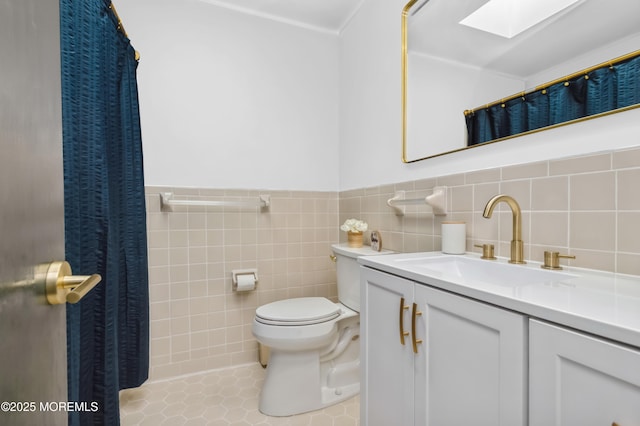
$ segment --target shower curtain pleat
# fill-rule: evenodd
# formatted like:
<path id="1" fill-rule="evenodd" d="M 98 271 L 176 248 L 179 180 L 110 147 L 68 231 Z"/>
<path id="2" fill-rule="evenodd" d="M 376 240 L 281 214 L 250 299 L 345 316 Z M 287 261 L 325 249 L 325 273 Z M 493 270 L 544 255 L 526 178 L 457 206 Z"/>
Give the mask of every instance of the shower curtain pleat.
<path id="1" fill-rule="evenodd" d="M 569 81 L 567 84 L 561 83 L 550 86 L 547 90 L 550 101 L 549 125 L 553 125 L 580 118 L 586 116 L 586 86 L 588 81 L 582 77 Z"/>
<path id="2" fill-rule="evenodd" d="M 63 109 L 63 141 L 65 188 L 65 223 L 66 257 L 76 275 L 99 273 L 103 281 L 78 303 L 67 307 L 68 384 L 70 401 L 98 403 L 98 411 L 69 412 L 69 425 L 119 425 L 118 390 L 141 385 L 148 378 L 149 358 L 149 311 L 146 227 L 142 148 L 137 91 L 135 53 L 128 39 L 119 31 L 112 12 L 104 0 L 89 0 L 81 2 L 60 0 Z"/>
<path id="3" fill-rule="evenodd" d="M 527 95 L 525 98 L 526 99 L 527 129 L 528 131 L 537 129 L 548 126 L 550 110 L 550 103 L 548 94 L 539 91 Z"/>
<path id="4" fill-rule="evenodd" d="M 617 76 L 617 85 L 616 99 L 618 108 L 623 108 L 640 102 L 640 55 L 638 57 L 631 59 L 622 67 L 618 66 L 614 66 Z"/>
<path id="5" fill-rule="evenodd" d="M 589 73 L 589 81 L 587 86 L 586 115 L 594 115 L 618 108 L 617 95 L 617 73 L 614 68 L 602 68 Z"/>

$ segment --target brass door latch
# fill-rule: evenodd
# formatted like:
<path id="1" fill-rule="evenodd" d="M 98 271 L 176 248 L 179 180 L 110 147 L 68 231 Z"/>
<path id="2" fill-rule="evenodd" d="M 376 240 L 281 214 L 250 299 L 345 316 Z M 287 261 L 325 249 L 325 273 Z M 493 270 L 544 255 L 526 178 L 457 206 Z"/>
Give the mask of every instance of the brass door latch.
<path id="1" fill-rule="evenodd" d="M 87 293 L 101 281 L 101 276 L 97 274 L 86 276 L 73 276 L 71 268 L 68 262 L 64 261 L 56 261 L 49 264 L 45 273 L 41 280 L 45 287 L 45 292 L 46 298 L 49 304 L 62 304 L 66 302 L 74 304 L 81 300 Z"/>

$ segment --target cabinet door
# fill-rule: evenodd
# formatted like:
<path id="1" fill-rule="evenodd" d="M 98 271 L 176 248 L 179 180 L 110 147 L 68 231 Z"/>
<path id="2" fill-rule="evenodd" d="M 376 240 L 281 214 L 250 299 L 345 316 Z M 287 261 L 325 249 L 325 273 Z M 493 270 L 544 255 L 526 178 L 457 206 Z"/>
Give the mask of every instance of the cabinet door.
<path id="1" fill-rule="evenodd" d="M 583 426 L 640 425 L 640 351 L 540 321 L 530 320 L 530 426 Z"/>
<path id="2" fill-rule="evenodd" d="M 527 367 L 526 333 L 527 321 L 524 316 L 456 295 L 417 284 L 414 296 L 421 315 L 417 317 L 417 337 L 424 341 L 418 346 L 415 362 L 416 379 L 415 394 L 415 424 L 434 426 L 458 426 L 463 425 L 486 426 L 511 426 L 526 425 L 526 385 Z"/>
<path id="3" fill-rule="evenodd" d="M 369 426 L 413 425 L 413 358 L 409 336 L 404 336 L 405 344 L 401 344 L 400 317 L 405 330 L 409 331 L 409 309 L 402 309 L 400 301 L 404 300 L 404 305 L 410 306 L 413 299 L 413 282 L 363 267 L 361 267 L 361 360 L 362 364 L 361 375 L 361 424 Z"/>

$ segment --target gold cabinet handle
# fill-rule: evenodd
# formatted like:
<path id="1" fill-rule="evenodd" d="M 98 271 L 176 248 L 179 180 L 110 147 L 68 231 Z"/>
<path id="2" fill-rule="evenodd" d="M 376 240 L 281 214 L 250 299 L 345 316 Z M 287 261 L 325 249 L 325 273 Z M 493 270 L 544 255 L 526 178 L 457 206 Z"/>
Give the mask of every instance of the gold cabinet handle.
<path id="1" fill-rule="evenodd" d="M 417 310 L 417 304 L 413 302 L 412 317 L 412 323 L 411 328 L 413 348 L 413 352 L 417 354 L 418 353 L 418 349 L 417 345 L 422 343 L 423 341 L 421 339 L 417 339 L 416 336 L 416 319 L 417 317 L 422 315 L 422 312 L 418 311 Z"/>
<path id="2" fill-rule="evenodd" d="M 331 261 L 335 263 L 337 260 L 337 259 L 336 255 L 329 255 Z"/>
<path id="3" fill-rule="evenodd" d="M 403 296 L 400 300 L 399 319 L 399 327 L 400 341 L 402 345 L 405 345 L 405 336 L 409 336 L 409 332 L 405 332 L 404 329 L 404 311 L 409 309 L 409 305 L 405 306 L 404 303 L 405 300 Z"/>
<path id="4" fill-rule="evenodd" d="M 66 302 L 74 304 L 79 301 L 102 280 L 100 274 L 95 274 L 88 276 L 73 276 L 69 263 L 65 261 L 59 261 L 49 264 L 46 272 L 42 279 L 45 289 L 45 293 L 48 303 L 53 304 L 62 304 Z"/>

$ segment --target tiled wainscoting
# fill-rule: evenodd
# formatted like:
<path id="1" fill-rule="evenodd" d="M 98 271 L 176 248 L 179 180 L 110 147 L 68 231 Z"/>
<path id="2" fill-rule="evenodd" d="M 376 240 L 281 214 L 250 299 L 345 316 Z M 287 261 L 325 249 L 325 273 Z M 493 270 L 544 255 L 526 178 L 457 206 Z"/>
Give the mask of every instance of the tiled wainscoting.
<path id="1" fill-rule="evenodd" d="M 151 380 L 249 363 L 257 360 L 257 344 L 251 333 L 251 323 L 256 307 L 270 301 L 299 296 L 324 296 L 336 299 L 335 268 L 329 257 L 331 244 L 347 237 L 338 227 L 346 218 L 355 217 L 367 221 L 372 229 L 381 230 L 383 247 L 404 252 L 440 250 L 440 226 L 443 220 L 464 220 L 467 224 L 467 251 L 478 251 L 473 244 L 494 243 L 499 256 L 508 257 L 512 228 L 512 215 L 502 202 L 490 220 L 482 217 L 484 206 L 493 195 L 506 192 L 518 201 L 523 211 L 523 238 L 526 258 L 541 261 L 545 249 L 576 255 L 570 265 L 640 275 L 640 148 L 585 156 L 526 164 L 340 192 L 243 191 L 147 187 L 147 197 L 151 309 Z M 226 201 L 268 192 L 271 196 L 271 206 L 268 210 L 212 207 L 178 207 L 172 212 L 160 212 L 159 192 L 172 191 L 177 195 Z M 408 198 L 425 197 L 435 185 L 447 186 L 449 214 L 445 217 L 430 215 L 426 206 L 408 206 L 405 216 L 397 216 L 385 202 L 398 190 L 404 190 Z M 241 268 L 258 268 L 259 284 L 255 292 L 233 293 L 230 271 Z"/>
<path id="2" fill-rule="evenodd" d="M 467 251 L 480 251 L 473 244 L 494 243 L 497 256 L 509 257 L 512 234 L 512 214 L 506 204 L 501 203 L 490 220 L 483 218 L 482 213 L 487 202 L 493 196 L 500 193 L 511 195 L 519 202 L 523 215 L 523 240 L 525 244 L 525 258 L 542 261 L 544 250 L 553 250 L 576 255 L 576 260 L 569 261 L 570 265 L 623 273 L 640 275 L 640 149 L 626 150 L 484 170 L 429 179 L 341 192 L 340 197 L 340 221 L 350 217 L 358 217 L 368 222 L 371 229 L 381 230 L 384 248 L 406 252 L 439 250 L 441 246 L 440 225 L 444 220 L 464 220 L 467 224 Z M 426 206 L 408 206 L 405 216 L 397 216 L 386 202 L 398 190 L 406 190 L 406 198 L 426 197 L 434 186 L 448 186 L 449 215 L 433 217 Z"/>
<path id="3" fill-rule="evenodd" d="M 240 200 L 257 196 L 264 192 L 151 187 L 146 187 L 147 205 L 151 314 L 151 380 L 254 362 L 257 358 L 257 344 L 251 333 L 251 323 L 258 305 L 281 299 L 304 296 L 336 297 L 335 268 L 329 257 L 331 253 L 330 245 L 339 239 L 337 193 L 270 191 L 271 203 L 269 209 L 218 207 L 175 207 L 173 212 L 163 212 L 160 208 L 159 193 L 170 191 L 181 198 L 216 200 Z M 240 293 L 232 291 L 232 269 L 257 268 L 259 281 L 256 291 Z"/>

